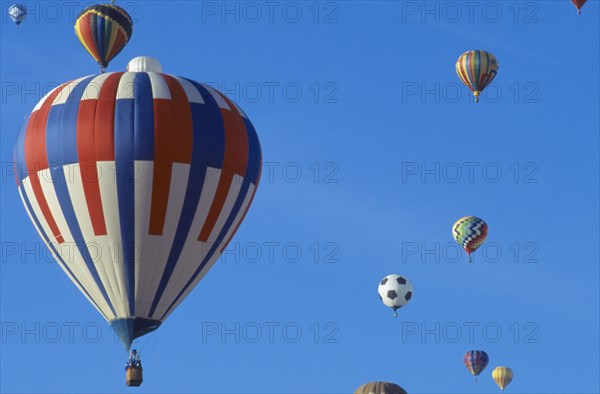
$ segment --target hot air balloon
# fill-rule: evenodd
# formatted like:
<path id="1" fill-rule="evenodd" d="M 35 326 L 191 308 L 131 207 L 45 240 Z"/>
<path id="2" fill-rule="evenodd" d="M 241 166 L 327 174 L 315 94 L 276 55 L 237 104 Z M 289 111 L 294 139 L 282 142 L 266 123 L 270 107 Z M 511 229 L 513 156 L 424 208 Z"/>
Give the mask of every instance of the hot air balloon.
<path id="1" fill-rule="evenodd" d="M 409 302 L 414 292 L 412 284 L 409 280 L 397 274 L 389 274 L 380 283 L 378 289 L 379 297 L 384 304 L 394 310 L 394 317 L 397 317 L 397 309 L 401 308 Z"/>
<path id="2" fill-rule="evenodd" d="M 473 376 L 477 376 L 485 369 L 489 362 L 489 358 L 486 352 L 482 351 L 475 350 L 471 350 L 466 353 L 464 357 L 464 361 L 465 365 L 470 372 Z M 477 382 L 477 378 L 475 378 L 475 382 Z"/>
<path id="3" fill-rule="evenodd" d="M 455 240 L 465 250 L 469 257 L 469 262 L 472 262 L 471 254 L 483 244 L 487 236 L 488 230 L 487 224 L 481 219 L 474 216 L 467 216 L 461 218 L 455 222 L 452 229 L 452 233 Z"/>
<path id="4" fill-rule="evenodd" d="M 475 102 L 479 102 L 479 97 L 481 93 L 492 81 L 497 74 L 498 66 L 497 60 L 491 53 L 481 50 L 473 50 L 464 53 L 460 56 L 456 64 L 456 72 L 461 80 L 473 93 L 475 97 Z"/>
<path id="5" fill-rule="evenodd" d="M 495 368 L 492 373 L 492 376 L 496 383 L 501 389 L 502 393 L 504 390 L 512 380 L 513 376 L 512 370 L 508 367 L 504 366 L 500 366 Z"/>
<path id="6" fill-rule="evenodd" d="M 361 385 L 353 394 L 407 394 L 407 392 L 401 387 L 396 384 L 387 382 L 373 382 Z"/>
<path id="7" fill-rule="evenodd" d="M 24 22 L 26 18 L 27 14 L 27 9 L 26 5 L 22 4 L 12 4 L 8 9 L 8 14 L 11 19 L 17 26 Z"/>
<path id="8" fill-rule="evenodd" d="M 75 23 L 75 32 L 80 42 L 86 50 L 98 63 L 102 73 L 109 63 L 125 46 L 131 38 L 133 31 L 133 24 L 130 15 L 122 8 L 114 4 L 96 4 L 88 7 L 83 10 L 78 17 Z"/>
<path id="9" fill-rule="evenodd" d="M 14 150 L 15 175 L 20 197 L 37 231 L 65 273 L 112 327 L 128 351 L 134 340 L 158 328 L 201 280 L 215 263 L 238 229 L 252 202 L 261 175 L 262 157 L 258 136 L 246 114 L 226 96 L 210 87 L 186 78 L 152 72 L 138 68 L 136 72 L 113 72 L 79 78 L 61 85 L 44 97 L 26 118 L 21 128 Z"/>
<path id="10" fill-rule="evenodd" d="M 582 14 L 581 13 L 581 9 L 582 7 L 586 2 L 587 0 L 571 0 L 571 1 L 576 7 L 578 11 L 578 15 Z"/>

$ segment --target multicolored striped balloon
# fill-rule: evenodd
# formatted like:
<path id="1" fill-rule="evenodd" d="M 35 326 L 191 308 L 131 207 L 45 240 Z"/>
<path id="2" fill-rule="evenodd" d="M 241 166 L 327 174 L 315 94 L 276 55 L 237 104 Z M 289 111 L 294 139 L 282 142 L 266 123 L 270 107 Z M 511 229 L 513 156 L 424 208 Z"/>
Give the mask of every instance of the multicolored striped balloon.
<path id="1" fill-rule="evenodd" d="M 477 376 L 485 369 L 489 362 L 489 358 L 486 352 L 477 350 L 471 350 L 466 353 L 464 357 L 464 361 L 465 365 L 472 375 Z M 476 383 L 477 381 L 476 377 L 475 379 Z"/>
<path id="2" fill-rule="evenodd" d="M 504 390 L 513 379 L 513 372 L 509 367 L 501 366 L 495 368 L 492 373 L 492 376 L 497 385 L 500 387 L 502 392 L 504 392 Z"/>
<path id="3" fill-rule="evenodd" d="M 208 272 L 232 238 L 250 207 L 261 175 L 262 155 L 258 137 L 249 119 L 237 105 L 218 91 L 189 79 L 160 73 L 142 72 L 108 73 L 80 78 L 63 84 L 52 91 L 37 104 L 22 125 L 14 151 L 14 163 L 18 190 L 28 214 L 40 236 L 66 274 L 93 305 L 110 323 L 128 350 L 134 339 L 156 329 L 174 310 Z"/>
<path id="4" fill-rule="evenodd" d="M 452 233 L 455 240 L 466 252 L 469 257 L 469 262 L 472 262 L 471 254 L 484 243 L 488 233 L 488 226 L 483 220 L 474 216 L 467 216 L 461 218 L 455 222 L 452 229 Z"/>
<path id="5" fill-rule="evenodd" d="M 497 74 L 498 66 L 497 60 L 491 53 L 481 50 L 473 50 L 464 53 L 460 56 L 456 64 L 456 72 L 461 80 L 473 93 L 475 97 L 475 101 L 478 102 L 481 93 L 492 81 Z"/>
<path id="6" fill-rule="evenodd" d="M 83 10 L 78 17 L 75 23 L 75 32 L 79 40 L 88 53 L 97 61 L 100 66 L 102 71 L 107 67 L 109 63 L 125 46 L 131 38 L 133 31 L 133 25 L 131 17 L 124 9 L 113 4 L 97 4 L 88 7 Z"/>

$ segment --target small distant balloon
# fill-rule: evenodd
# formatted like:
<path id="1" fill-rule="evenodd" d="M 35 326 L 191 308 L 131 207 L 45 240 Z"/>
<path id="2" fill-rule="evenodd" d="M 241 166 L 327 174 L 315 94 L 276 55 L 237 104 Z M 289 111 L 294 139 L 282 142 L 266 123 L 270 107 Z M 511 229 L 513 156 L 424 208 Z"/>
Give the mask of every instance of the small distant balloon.
<path id="1" fill-rule="evenodd" d="M 383 278 L 378 287 L 378 291 L 381 301 L 388 307 L 394 309 L 394 316 L 397 317 L 396 310 L 406 305 L 412 297 L 414 289 L 411 282 L 407 279 L 397 274 L 391 274 Z"/>
<path id="2" fill-rule="evenodd" d="M 477 350 L 471 350 L 466 353 L 464 357 L 464 361 L 465 365 L 470 372 L 474 376 L 478 376 L 485 369 L 489 362 L 489 358 L 486 352 Z M 475 377 L 475 383 L 477 380 Z"/>
<path id="3" fill-rule="evenodd" d="M 11 19 L 17 26 L 24 22 L 26 18 L 27 14 L 27 7 L 23 4 L 12 4 L 8 9 L 8 13 Z"/>
<path id="4" fill-rule="evenodd" d="M 457 74 L 461 80 L 473 93 L 475 97 L 475 101 L 478 102 L 481 92 L 490 84 L 497 74 L 498 68 L 498 63 L 495 57 L 491 53 L 481 50 L 472 50 L 466 52 L 461 55 L 455 65 Z"/>
<path id="5" fill-rule="evenodd" d="M 482 245 L 486 238 L 488 233 L 488 227 L 485 221 L 475 216 L 465 216 L 455 222 L 452 229 L 452 233 L 455 240 L 466 252 L 469 257 L 469 262 L 472 262 L 471 254 Z"/>
<path id="6" fill-rule="evenodd" d="M 571 0 L 571 1 L 576 7 L 578 11 L 578 15 L 582 14 L 581 13 L 581 9 L 582 7 L 586 2 L 587 0 Z"/>
<path id="7" fill-rule="evenodd" d="M 492 376 L 496 383 L 501 389 L 502 393 L 504 390 L 513 379 L 513 374 L 512 370 L 508 367 L 504 366 L 500 366 L 495 368 L 492 373 Z"/>

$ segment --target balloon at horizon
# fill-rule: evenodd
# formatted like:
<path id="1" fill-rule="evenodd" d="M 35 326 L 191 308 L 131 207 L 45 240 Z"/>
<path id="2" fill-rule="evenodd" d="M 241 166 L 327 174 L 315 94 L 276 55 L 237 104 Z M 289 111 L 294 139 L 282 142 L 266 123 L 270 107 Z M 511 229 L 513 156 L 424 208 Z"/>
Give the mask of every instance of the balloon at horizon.
<path id="1" fill-rule="evenodd" d="M 146 71 L 144 63 L 157 68 L 156 60 L 146 62 L 138 60 L 130 67 L 137 72 L 112 72 L 80 78 L 62 84 L 41 100 L 23 122 L 14 151 L 15 174 L 19 193 L 26 210 L 37 231 L 65 273 L 115 330 L 126 349 L 130 348 L 133 340 L 158 328 L 200 281 L 214 264 L 237 230 L 250 206 L 260 179 L 262 162 L 260 143 L 254 127 L 243 111 L 225 95 L 210 87 L 186 78 Z"/>

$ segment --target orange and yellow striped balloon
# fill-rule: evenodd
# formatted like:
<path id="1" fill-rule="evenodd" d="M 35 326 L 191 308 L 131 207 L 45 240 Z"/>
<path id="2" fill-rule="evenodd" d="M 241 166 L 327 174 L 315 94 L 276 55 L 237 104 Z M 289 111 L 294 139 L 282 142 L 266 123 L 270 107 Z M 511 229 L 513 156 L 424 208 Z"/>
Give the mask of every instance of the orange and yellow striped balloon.
<path id="1" fill-rule="evenodd" d="M 493 80 L 497 73 L 498 67 L 498 63 L 495 57 L 491 53 L 481 50 L 473 50 L 464 53 L 460 56 L 456 64 L 456 72 L 461 80 L 473 93 L 475 97 L 475 101 L 478 102 L 480 94 Z"/>
<path id="2" fill-rule="evenodd" d="M 492 376 L 498 386 L 501 388 L 503 393 L 505 388 L 512 380 L 513 374 L 512 370 L 508 367 L 504 366 L 500 366 L 495 368 L 492 373 Z"/>

